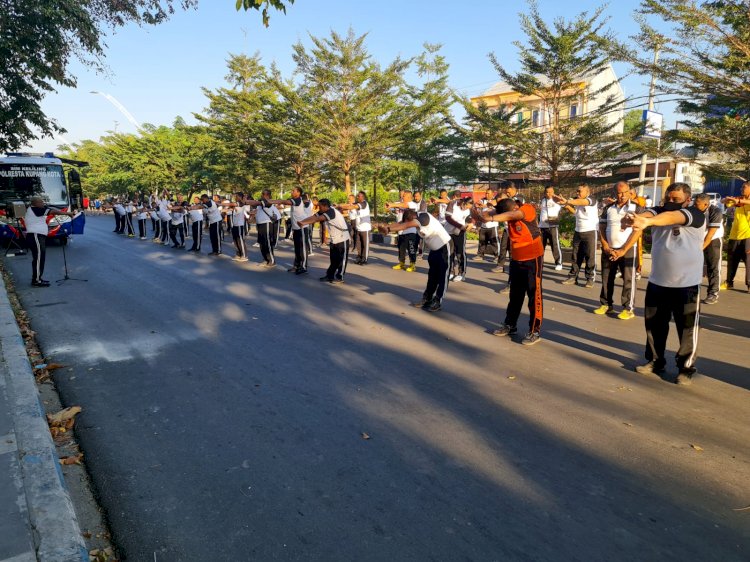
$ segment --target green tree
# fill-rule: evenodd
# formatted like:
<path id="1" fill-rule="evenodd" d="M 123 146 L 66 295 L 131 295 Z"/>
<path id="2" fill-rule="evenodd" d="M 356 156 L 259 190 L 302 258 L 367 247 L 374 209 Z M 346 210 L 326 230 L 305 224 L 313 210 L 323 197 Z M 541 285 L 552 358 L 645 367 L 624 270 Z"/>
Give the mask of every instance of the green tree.
<path id="1" fill-rule="evenodd" d="M 630 139 L 634 139 L 642 134 L 643 126 L 642 111 L 634 108 L 626 113 L 623 120 L 623 133 L 626 138 Z"/>
<path id="2" fill-rule="evenodd" d="M 212 91 L 206 88 L 202 89 L 210 102 L 202 114 L 194 114 L 196 118 L 207 126 L 210 133 L 217 140 L 218 162 L 217 170 L 227 184 L 233 188 L 245 190 L 254 189 L 262 184 L 266 175 L 265 162 L 261 155 L 263 149 L 260 145 L 264 117 L 264 113 L 276 100 L 276 93 L 258 53 L 252 56 L 240 55 L 229 55 L 227 80 L 228 86 Z"/>
<path id="3" fill-rule="evenodd" d="M 246 10 L 254 9 L 261 12 L 264 26 L 268 28 L 270 20 L 269 9 L 271 7 L 286 14 L 286 3 L 290 6 L 294 3 L 294 0 L 236 0 L 236 8 L 239 12 L 240 8 Z"/>
<path id="4" fill-rule="evenodd" d="M 88 66 L 100 69 L 105 52 L 102 38 L 106 29 L 115 29 L 129 23 L 144 24 L 157 24 L 168 18 L 177 4 L 185 8 L 196 6 L 197 0 L 91 0 L 84 2 L 73 0 L 59 0 L 52 2 L 3 1 L 0 5 L 0 151 L 17 148 L 30 140 L 64 131 L 53 118 L 46 115 L 40 106 L 44 96 L 57 86 L 76 87 L 76 78 L 67 70 L 71 59 L 77 59 Z"/>
<path id="5" fill-rule="evenodd" d="M 678 132 L 678 138 L 705 153 L 711 153 L 713 163 L 706 166 L 708 172 L 721 176 L 750 178 L 750 8 L 746 0 L 726 0 L 695 2 L 686 2 L 678 0 L 644 0 L 641 6 L 642 42 L 657 37 L 662 45 L 658 65 L 633 53 L 631 60 L 640 71 L 654 73 L 657 77 L 657 90 L 660 95 L 677 101 L 678 110 L 689 118 L 680 122 L 685 126 Z M 658 31 L 649 23 L 648 18 L 659 19 Z"/>
<path id="6" fill-rule="evenodd" d="M 526 44 L 519 42 L 514 43 L 519 50 L 521 70 L 516 73 L 509 72 L 491 53 L 490 58 L 501 78 L 525 100 L 533 100 L 540 109 L 538 124 L 521 116 L 530 125 L 507 141 L 524 157 L 526 171 L 549 177 L 554 184 L 563 185 L 576 181 L 588 172 L 612 164 L 621 154 L 624 147 L 620 133 L 621 120 L 610 118 L 621 113 L 624 103 L 616 78 L 599 84 L 590 79 L 605 74 L 614 56 L 619 55 L 613 33 L 604 29 L 606 21 L 602 16 L 603 7 L 590 14 L 583 12 L 570 21 L 558 17 L 549 26 L 539 12 L 536 2 L 530 0 L 528 14 L 520 14 L 520 24 L 526 35 Z"/>
<path id="7" fill-rule="evenodd" d="M 403 76 L 410 63 L 398 58 L 383 68 L 371 58 L 364 44 L 367 35 L 356 36 L 351 29 L 345 37 L 331 31 L 331 38 L 323 39 L 311 36 L 313 47 L 308 51 L 300 42 L 294 46 L 294 57 L 300 82 L 298 88 L 293 88 L 276 73 L 274 81 L 281 96 L 310 126 L 311 141 L 319 152 L 322 163 L 338 173 L 343 180 L 345 192 L 351 194 L 351 172 L 358 166 L 372 162 L 393 152 L 403 140 L 404 134 L 415 114 L 408 97 Z"/>

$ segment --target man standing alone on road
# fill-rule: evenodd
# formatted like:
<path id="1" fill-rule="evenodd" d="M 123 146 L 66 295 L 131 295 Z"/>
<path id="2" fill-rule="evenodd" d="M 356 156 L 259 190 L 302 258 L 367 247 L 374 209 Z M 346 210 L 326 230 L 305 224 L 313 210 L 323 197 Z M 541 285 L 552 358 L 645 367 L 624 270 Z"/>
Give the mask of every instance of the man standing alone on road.
<path id="1" fill-rule="evenodd" d="M 673 183 L 666 189 L 664 206 L 651 208 L 640 214 L 629 214 L 623 219 L 622 226 L 639 231 L 652 227 L 652 268 L 645 296 L 645 325 L 647 338 L 645 356 L 648 363 L 636 367 L 636 371 L 642 374 L 660 374 L 664 372 L 666 364 L 665 352 L 670 320 L 674 318 L 680 344 L 676 356 L 676 360 L 679 371 L 675 384 L 689 385 L 694 372 L 699 332 L 700 284 L 702 280 L 703 248 L 706 219 L 705 214 L 694 207 L 689 207 L 691 192 L 690 186 L 684 183 Z"/>
<path id="2" fill-rule="evenodd" d="M 47 216 L 65 215 L 71 217 L 75 216 L 75 212 L 63 212 L 46 206 L 42 198 L 36 196 L 31 198 L 30 203 L 25 215 L 24 222 L 26 234 L 26 243 L 32 254 L 32 279 L 31 286 L 36 287 L 47 287 L 51 284 L 42 278 L 44 270 L 46 253 L 46 241 L 49 230 L 47 222 Z"/>

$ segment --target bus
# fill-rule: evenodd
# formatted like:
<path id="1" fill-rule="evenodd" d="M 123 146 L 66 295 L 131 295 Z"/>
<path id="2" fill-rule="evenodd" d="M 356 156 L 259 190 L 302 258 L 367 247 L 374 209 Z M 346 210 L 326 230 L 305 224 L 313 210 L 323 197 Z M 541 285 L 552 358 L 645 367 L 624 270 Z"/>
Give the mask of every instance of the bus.
<path id="1" fill-rule="evenodd" d="M 47 206 L 64 211 L 79 208 L 71 191 L 70 182 L 66 182 L 64 164 L 78 167 L 87 165 L 86 163 L 57 158 L 51 153 L 38 154 L 20 153 L 8 153 L 6 157 L 0 157 L 0 239 L 16 239 L 21 237 L 24 226 L 21 203 L 27 208 L 33 196 L 41 196 Z M 48 238 L 59 240 L 63 245 L 71 234 L 83 234 L 86 216 L 82 213 L 72 218 L 60 215 L 48 217 L 49 231 Z M 75 169 L 71 169 L 68 176 L 71 180 L 79 177 Z M 76 187 L 80 192 L 80 184 Z"/>

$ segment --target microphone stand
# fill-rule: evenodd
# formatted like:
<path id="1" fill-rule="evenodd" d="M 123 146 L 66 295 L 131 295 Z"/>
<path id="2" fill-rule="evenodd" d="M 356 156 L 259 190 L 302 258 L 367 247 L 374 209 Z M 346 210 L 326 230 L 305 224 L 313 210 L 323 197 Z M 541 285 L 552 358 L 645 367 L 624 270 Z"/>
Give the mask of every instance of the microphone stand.
<path id="1" fill-rule="evenodd" d="M 68 241 L 63 242 L 61 241 L 63 251 L 64 269 L 64 276 L 62 279 L 58 279 L 56 282 L 58 286 L 67 281 L 77 281 L 86 282 L 89 280 L 85 279 L 73 278 L 69 276 L 66 254 L 66 248 Z M 62 229 L 62 224 L 57 216 L 55 216 L 58 226 Z M 65 237 L 72 240 L 72 223 L 71 226 L 71 234 Z M 71 217 L 71 223 L 73 218 Z"/>

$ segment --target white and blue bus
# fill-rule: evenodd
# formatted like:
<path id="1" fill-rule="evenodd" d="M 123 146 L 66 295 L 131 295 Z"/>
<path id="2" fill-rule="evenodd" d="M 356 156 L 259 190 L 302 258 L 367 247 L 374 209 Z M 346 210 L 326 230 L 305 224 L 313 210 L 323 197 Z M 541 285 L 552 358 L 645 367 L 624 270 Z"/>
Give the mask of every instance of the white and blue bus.
<path id="1" fill-rule="evenodd" d="M 23 217 L 13 217 L 13 211 L 18 207 L 17 202 L 23 202 L 27 207 L 32 196 L 40 196 L 48 206 L 64 211 L 78 207 L 70 204 L 73 200 L 70 187 L 65 177 L 64 163 L 80 166 L 86 163 L 69 161 L 55 157 L 52 153 L 39 154 L 17 153 L 10 153 L 5 157 L 0 157 L 0 238 L 20 238 L 19 226 L 23 228 Z M 70 235 L 83 233 L 86 218 L 82 213 L 72 219 L 66 216 L 49 217 L 49 238 L 58 239 L 65 243 Z"/>

